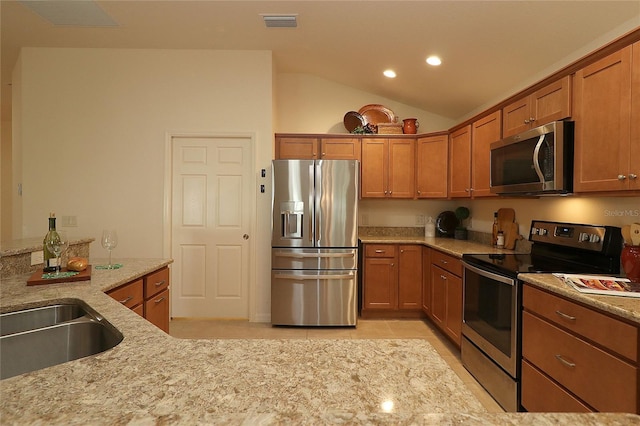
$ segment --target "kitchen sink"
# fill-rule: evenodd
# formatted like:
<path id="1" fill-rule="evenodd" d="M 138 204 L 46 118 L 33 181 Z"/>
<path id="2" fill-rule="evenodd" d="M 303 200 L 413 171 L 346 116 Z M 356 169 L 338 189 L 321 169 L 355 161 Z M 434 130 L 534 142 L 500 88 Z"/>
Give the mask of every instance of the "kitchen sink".
<path id="1" fill-rule="evenodd" d="M 0 379 L 7 378 L 100 353 L 119 345 L 123 338 L 122 334 L 90 307 L 77 304 L 62 304 L 4 314 L 0 315 L 0 328 L 3 332 L 0 336 Z"/>
<path id="2" fill-rule="evenodd" d="M 73 303 L 71 304 L 58 304 L 6 313 L 0 315 L 0 336 L 36 329 L 65 322 L 82 317 L 87 314 L 86 310 L 79 304 Z"/>

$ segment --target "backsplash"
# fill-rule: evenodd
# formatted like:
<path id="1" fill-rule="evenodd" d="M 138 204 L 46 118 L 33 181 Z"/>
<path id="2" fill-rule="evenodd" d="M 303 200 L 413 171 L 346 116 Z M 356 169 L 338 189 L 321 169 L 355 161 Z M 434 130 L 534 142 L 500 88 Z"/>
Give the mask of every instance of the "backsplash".
<path id="1" fill-rule="evenodd" d="M 366 227 L 360 226 L 358 229 L 358 235 L 362 237 L 411 237 L 422 238 L 425 234 L 425 227 L 390 227 L 370 226 Z M 478 231 L 468 230 L 468 240 L 479 243 L 484 245 L 491 246 L 492 240 L 492 234 Z M 516 241 L 515 251 L 519 253 L 530 253 L 531 249 L 531 243 L 525 238 Z"/>
<path id="2" fill-rule="evenodd" d="M 19 240 L 15 240 L 7 248 L 0 251 L 0 275 L 4 278 L 31 273 L 43 268 L 43 263 L 31 265 L 31 253 L 34 252 L 42 251 L 42 242 L 35 243 L 31 240 Z M 90 243 L 95 240 L 92 238 L 72 241 L 67 251 L 62 257 L 63 265 L 71 257 L 82 257 L 89 258 L 90 248 Z M 25 243 L 20 245 L 20 241 Z"/>

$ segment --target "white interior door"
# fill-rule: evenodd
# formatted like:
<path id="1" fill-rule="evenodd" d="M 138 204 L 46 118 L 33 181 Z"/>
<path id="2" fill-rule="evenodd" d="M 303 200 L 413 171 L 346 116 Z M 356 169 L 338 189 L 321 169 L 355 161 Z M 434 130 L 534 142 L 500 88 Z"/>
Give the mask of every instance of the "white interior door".
<path id="1" fill-rule="evenodd" d="M 251 154 L 252 140 L 248 137 L 172 137 L 172 149 L 171 254 L 174 261 L 172 268 L 172 317 L 225 318 L 249 318 L 249 302 L 248 297 L 249 281 L 250 225 L 254 214 L 251 205 L 252 189 Z"/>

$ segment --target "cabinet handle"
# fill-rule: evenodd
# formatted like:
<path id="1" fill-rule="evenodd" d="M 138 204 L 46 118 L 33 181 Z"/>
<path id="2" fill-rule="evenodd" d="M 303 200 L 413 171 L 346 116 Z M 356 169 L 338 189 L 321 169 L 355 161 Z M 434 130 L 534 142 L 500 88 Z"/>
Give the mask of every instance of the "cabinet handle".
<path id="1" fill-rule="evenodd" d="M 325 157 L 326 155 L 326 154 L 324 151 L 321 155 L 323 156 L 321 157 Z"/>
<path id="2" fill-rule="evenodd" d="M 568 361 L 563 358 L 562 355 L 558 354 L 555 355 L 555 356 L 560 362 L 566 366 L 571 368 L 575 368 L 576 366 L 576 364 Z"/>
<path id="3" fill-rule="evenodd" d="M 123 300 L 118 301 L 122 304 L 125 304 L 134 298 L 131 296 L 129 296 Z"/>
<path id="4" fill-rule="evenodd" d="M 165 284 L 165 280 L 161 280 L 163 281 L 156 282 L 155 285 L 157 287 L 161 286 Z"/>
<path id="5" fill-rule="evenodd" d="M 626 176 L 622 174 L 619 174 L 617 177 L 618 180 L 620 181 L 624 181 L 626 178 Z"/>
<path id="6" fill-rule="evenodd" d="M 556 310 L 556 314 L 560 316 L 565 319 L 572 321 L 575 321 L 576 319 L 576 317 L 566 314 L 558 310 Z"/>
<path id="7" fill-rule="evenodd" d="M 529 124 L 530 122 L 530 120 L 529 119 L 525 119 L 524 122 L 524 124 Z"/>
<path id="8" fill-rule="evenodd" d="M 421 191 L 418 190 L 417 193 L 419 195 L 421 195 Z"/>
<path id="9" fill-rule="evenodd" d="M 534 123 L 536 120 L 536 118 L 532 117 L 530 117 L 529 120 L 530 123 Z"/>
<path id="10" fill-rule="evenodd" d="M 400 252 L 403 253 L 404 253 L 404 249 L 401 249 Z"/>
<path id="11" fill-rule="evenodd" d="M 441 279 L 446 280 L 447 280 L 447 277 L 443 275 L 440 275 Z"/>
<path id="12" fill-rule="evenodd" d="M 160 303 L 165 300 L 165 297 L 164 296 L 160 298 L 155 300 L 156 305 L 157 304 Z"/>
<path id="13" fill-rule="evenodd" d="M 393 267 L 396 265 L 393 263 L 391 263 L 390 266 Z"/>
<path id="14" fill-rule="evenodd" d="M 385 253 L 385 250 L 375 250 L 376 255 L 377 254 L 380 254 Z"/>
<path id="15" fill-rule="evenodd" d="M 633 180 L 637 179 L 638 176 L 636 174 L 630 173 L 629 176 L 630 179 L 635 179 Z"/>

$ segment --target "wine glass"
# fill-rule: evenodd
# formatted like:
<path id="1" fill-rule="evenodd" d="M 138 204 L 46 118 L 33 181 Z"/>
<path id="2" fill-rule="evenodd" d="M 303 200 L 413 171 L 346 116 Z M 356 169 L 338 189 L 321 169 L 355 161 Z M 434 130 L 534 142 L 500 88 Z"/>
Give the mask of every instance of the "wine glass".
<path id="1" fill-rule="evenodd" d="M 69 245 L 69 241 L 67 236 L 65 232 L 58 231 L 54 237 L 46 242 L 47 248 L 57 257 L 56 275 L 60 275 L 62 267 L 61 256 L 67 249 Z"/>
<path id="2" fill-rule="evenodd" d="M 117 246 L 118 242 L 118 238 L 117 233 L 115 229 L 107 229 L 103 230 L 101 242 L 103 248 L 109 251 L 109 262 L 105 269 L 116 269 L 115 265 L 112 264 L 112 258 L 111 253 L 113 249 Z"/>

